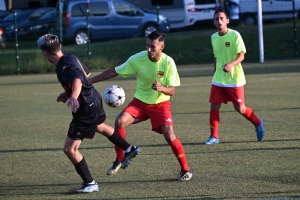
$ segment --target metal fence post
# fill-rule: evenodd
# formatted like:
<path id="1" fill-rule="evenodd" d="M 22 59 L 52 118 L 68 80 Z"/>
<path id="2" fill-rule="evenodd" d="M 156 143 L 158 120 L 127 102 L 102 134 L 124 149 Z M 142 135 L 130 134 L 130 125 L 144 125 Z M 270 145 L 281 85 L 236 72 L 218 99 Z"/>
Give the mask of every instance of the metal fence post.
<path id="1" fill-rule="evenodd" d="M 87 0 L 87 8 L 86 15 L 87 31 L 88 39 L 87 43 L 88 47 L 88 56 L 89 60 L 91 58 L 90 43 L 90 26 L 89 22 L 90 8 L 89 0 Z"/>
<path id="2" fill-rule="evenodd" d="M 62 11 L 61 0 L 58 0 L 58 1 L 57 5 L 58 3 L 59 14 L 58 12 L 59 16 L 59 38 L 61 45 L 63 41 L 62 32 L 62 26 L 63 28 L 62 23 Z"/>
<path id="3" fill-rule="evenodd" d="M 156 8 L 157 12 L 157 23 L 159 23 L 159 10 L 160 8 L 158 3 Z"/>
<path id="4" fill-rule="evenodd" d="M 15 53 L 16 57 L 16 61 L 17 73 L 20 74 L 19 62 L 18 47 L 18 35 L 17 20 L 17 13 L 15 10 L 14 15 L 14 21 L 15 37 L 15 47 L 16 55 Z"/>
<path id="5" fill-rule="evenodd" d="M 292 1 L 293 7 L 293 19 L 294 35 L 294 43 L 295 57 L 299 56 L 298 55 L 297 42 L 297 35 L 296 20 L 296 12 L 297 12 L 295 8 L 295 0 Z"/>

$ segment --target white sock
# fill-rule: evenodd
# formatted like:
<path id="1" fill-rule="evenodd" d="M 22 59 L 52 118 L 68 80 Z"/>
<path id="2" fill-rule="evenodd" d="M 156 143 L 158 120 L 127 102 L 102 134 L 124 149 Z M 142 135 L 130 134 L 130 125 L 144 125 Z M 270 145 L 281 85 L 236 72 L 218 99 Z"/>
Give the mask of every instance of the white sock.
<path id="1" fill-rule="evenodd" d="M 123 152 L 127 153 L 131 151 L 131 149 L 132 145 L 129 146 L 131 147 L 129 147 Z"/>
<path id="2" fill-rule="evenodd" d="M 89 184 L 93 184 L 97 183 L 93 180 L 92 182 L 88 183 Z"/>

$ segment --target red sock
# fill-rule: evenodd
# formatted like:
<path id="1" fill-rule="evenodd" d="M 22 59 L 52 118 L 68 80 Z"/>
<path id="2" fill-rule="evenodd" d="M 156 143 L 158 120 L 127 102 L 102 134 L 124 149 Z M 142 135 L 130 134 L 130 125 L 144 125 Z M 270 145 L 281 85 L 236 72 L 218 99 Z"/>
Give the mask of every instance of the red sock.
<path id="1" fill-rule="evenodd" d="M 244 114 L 243 115 L 246 119 L 250 121 L 255 127 L 260 125 L 261 122 L 259 118 L 255 115 L 253 110 L 251 108 L 247 107 L 246 106 L 246 110 Z"/>
<path id="2" fill-rule="evenodd" d="M 124 157 L 124 150 L 116 145 L 114 146 L 116 153 L 116 158 L 121 162 L 123 161 Z M 121 137 L 125 139 L 126 135 L 126 129 L 115 129 L 115 131 L 119 133 Z"/>
<path id="3" fill-rule="evenodd" d="M 210 116 L 209 120 L 210 122 L 210 126 L 211 136 L 212 136 L 218 139 L 219 138 L 218 129 L 219 124 L 220 120 L 219 110 L 211 110 L 210 112 Z"/>
<path id="4" fill-rule="evenodd" d="M 179 163 L 181 167 L 181 170 L 190 171 L 190 168 L 188 166 L 185 152 L 182 144 L 178 138 L 176 136 L 176 138 L 173 142 L 169 143 L 170 146 Z"/>

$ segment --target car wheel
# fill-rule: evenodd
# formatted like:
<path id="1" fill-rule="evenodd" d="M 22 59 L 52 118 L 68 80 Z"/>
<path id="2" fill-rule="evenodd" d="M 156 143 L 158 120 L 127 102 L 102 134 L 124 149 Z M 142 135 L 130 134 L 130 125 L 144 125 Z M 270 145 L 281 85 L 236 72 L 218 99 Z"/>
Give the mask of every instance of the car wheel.
<path id="1" fill-rule="evenodd" d="M 245 15 L 243 19 L 243 24 L 247 26 L 251 25 L 255 25 L 256 21 L 255 16 L 253 15 L 248 14 L 250 15 Z"/>
<path id="2" fill-rule="evenodd" d="M 87 44 L 89 39 L 88 36 L 87 32 L 83 30 L 79 30 L 81 31 L 77 31 L 74 37 L 74 40 L 77 45 L 80 45 Z"/>
<path id="3" fill-rule="evenodd" d="M 144 27 L 142 35 L 146 37 L 152 32 L 157 30 L 156 26 L 157 27 L 155 24 L 148 24 Z"/>

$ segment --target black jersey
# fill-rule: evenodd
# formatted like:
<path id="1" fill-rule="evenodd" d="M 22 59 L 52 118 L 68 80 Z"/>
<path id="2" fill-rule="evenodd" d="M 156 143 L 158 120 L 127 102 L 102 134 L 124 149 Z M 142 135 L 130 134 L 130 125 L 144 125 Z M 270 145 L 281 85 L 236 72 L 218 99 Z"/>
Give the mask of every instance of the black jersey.
<path id="1" fill-rule="evenodd" d="M 73 116 L 81 116 L 85 118 L 83 115 L 88 114 L 90 110 L 91 104 L 94 109 L 96 108 L 99 112 L 102 110 L 102 100 L 101 96 L 98 91 L 97 91 L 89 80 L 87 76 L 90 72 L 88 68 L 80 62 L 78 58 L 74 55 L 70 54 L 66 54 L 61 57 L 56 67 L 57 78 L 66 92 L 69 97 L 71 96 L 72 92 L 72 88 L 74 79 L 76 78 L 80 79 L 82 83 L 82 87 L 81 92 L 77 100 L 78 100 L 80 106 L 76 113 L 73 113 Z"/>

